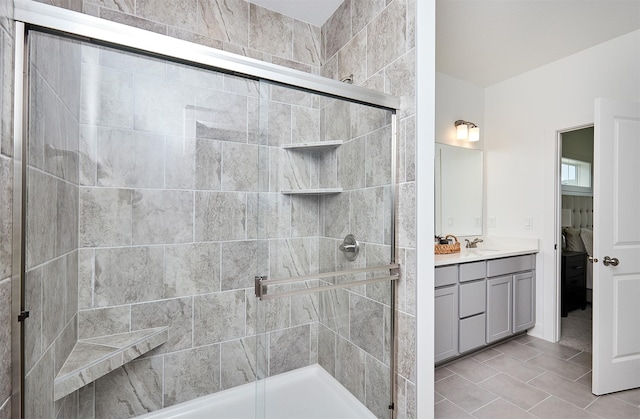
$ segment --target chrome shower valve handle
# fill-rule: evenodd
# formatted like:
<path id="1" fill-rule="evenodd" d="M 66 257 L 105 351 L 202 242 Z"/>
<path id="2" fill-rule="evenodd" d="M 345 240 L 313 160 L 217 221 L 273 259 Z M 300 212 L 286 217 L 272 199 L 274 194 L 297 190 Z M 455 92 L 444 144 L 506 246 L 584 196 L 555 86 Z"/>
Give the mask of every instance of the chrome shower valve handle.
<path id="1" fill-rule="evenodd" d="M 344 239 L 342 244 L 339 245 L 339 250 L 341 250 L 348 261 L 352 261 L 356 260 L 359 254 L 360 245 L 354 235 L 348 234 Z"/>

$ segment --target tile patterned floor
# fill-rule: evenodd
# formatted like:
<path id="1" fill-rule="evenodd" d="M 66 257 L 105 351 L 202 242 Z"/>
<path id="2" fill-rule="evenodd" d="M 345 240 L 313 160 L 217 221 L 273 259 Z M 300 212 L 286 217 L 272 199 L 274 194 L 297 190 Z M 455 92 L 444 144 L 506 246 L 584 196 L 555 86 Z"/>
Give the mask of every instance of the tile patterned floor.
<path id="1" fill-rule="evenodd" d="M 609 419 L 640 419 L 640 388 L 598 397 L 591 393 L 591 354 L 525 335 L 515 339 L 436 369 L 435 374 L 435 417 L 439 419 L 450 418 L 470 418 L 515 419 L 519 418 L 570 419 L 604 418 Z"/>

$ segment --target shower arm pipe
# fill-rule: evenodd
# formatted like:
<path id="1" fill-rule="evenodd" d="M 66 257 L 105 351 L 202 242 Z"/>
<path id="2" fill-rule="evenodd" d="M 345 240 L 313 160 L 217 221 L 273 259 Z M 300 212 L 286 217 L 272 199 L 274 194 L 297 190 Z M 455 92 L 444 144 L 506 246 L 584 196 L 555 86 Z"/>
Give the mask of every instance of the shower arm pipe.
<path id="1" fill-rule="evenodd" d="M 183 40 L 72 11 L 29 0 L 14 0 L 14 20 L 53 31 L 61 32 L 95 42 L 117 45 L 174 60 L 186 62 L 204 67 L 276 83 L 348 100 L 354 102 L 394 110 L 400 108 L 400 99 L 395 96 L 297 70 L 219 50 Z"/>

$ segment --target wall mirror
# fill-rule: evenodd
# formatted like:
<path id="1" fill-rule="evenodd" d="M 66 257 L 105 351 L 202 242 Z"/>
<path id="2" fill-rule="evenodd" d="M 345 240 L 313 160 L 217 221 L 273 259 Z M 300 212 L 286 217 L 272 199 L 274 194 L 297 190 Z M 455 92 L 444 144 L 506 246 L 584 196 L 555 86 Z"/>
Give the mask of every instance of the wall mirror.
<path id="1" fill-rule="evenodd" d="M 483 229 L 482 215 L 483 201 L 483 156 L 481 150 L 465 148 L 436 143 L 435 158 L 435 231 L 437 235 L 475 236 L 482 235 Z"/>

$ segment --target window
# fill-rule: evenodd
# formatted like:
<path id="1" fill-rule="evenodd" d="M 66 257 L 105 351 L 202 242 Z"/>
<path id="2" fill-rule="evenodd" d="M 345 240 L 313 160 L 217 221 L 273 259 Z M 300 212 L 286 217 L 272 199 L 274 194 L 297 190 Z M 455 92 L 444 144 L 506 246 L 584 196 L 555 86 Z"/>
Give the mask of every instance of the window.
<path id="1" fill-rule="evenodd" d="M 561 181 L 563 193 L 568 194 L 592 195 L 592 180 L 591 163 L 587 162 L 563 157 L 561 164 Z"/>

